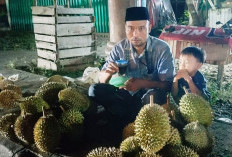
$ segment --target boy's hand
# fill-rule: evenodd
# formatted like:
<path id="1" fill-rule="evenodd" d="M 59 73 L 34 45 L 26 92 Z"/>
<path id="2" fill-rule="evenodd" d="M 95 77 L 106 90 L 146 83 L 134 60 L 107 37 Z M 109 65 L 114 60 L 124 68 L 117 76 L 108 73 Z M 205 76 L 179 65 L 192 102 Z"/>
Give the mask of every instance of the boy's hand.
<path id="1" fill-rule="evenodd" d="M 124 83 L 124 84 L 125 85 L 119 88 L 123 88 L 128 91 L 136 91 L 141 88 L 140 85 L 141 81 L 139 79 L 131 78 Z"/>
<path id="2" fill-rule="evenodd" d="M 119 70 L 119 69 L 116 63 L 110 62 L 109 63 L 105 71 L 107 73 L 111 74 L 112 75 L 120 71 Z"/>
<path id="3" fill-rule="evenodd" d="M 185 69 L 180 69 L 177 73 L 177 74 L 174 78 L 173 82 L 175 82 L 182 78 L 184 79 L 188 82 L 191 78 L 189 75 L 188 71 Z"/>

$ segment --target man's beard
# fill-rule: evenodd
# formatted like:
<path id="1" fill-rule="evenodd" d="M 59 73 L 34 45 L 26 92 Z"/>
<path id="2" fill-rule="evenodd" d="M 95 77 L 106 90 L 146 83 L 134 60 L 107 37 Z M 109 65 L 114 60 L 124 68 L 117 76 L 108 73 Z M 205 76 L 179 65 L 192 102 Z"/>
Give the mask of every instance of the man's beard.
<path id="1" fill-rule="evenodd" d="M 138 38 L 133 38 L 132 37 L 131 42 L 134 47 L 143 47 L 146 43 L 147 42 L 142 42 L 142 40 Z M 134 44 L 134 42 L 135 42 L 135 43 Z"/>

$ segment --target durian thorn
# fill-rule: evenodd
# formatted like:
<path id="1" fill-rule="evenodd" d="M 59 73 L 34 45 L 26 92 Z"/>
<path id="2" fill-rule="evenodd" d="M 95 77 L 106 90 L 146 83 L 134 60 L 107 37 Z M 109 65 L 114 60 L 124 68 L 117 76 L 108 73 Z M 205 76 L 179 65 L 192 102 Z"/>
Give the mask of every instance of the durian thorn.
<path id="1" fill-rule="evenodd" d="M 154 98 L 152 94 L 150 96 L 150 103 L 152 106 Z"/>
<path id="2" fill-rule="evenodd" d="M 186 94 L 188 94 L 189 93 L 186 87 L 187 86 L 183 86 L 183 88 Z"/>

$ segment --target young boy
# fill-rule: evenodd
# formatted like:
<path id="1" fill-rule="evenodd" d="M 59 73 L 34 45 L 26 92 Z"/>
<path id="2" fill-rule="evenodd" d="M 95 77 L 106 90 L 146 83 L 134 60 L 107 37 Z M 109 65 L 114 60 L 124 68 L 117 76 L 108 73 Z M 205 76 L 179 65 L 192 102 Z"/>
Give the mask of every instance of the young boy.
<path id="1" fill-rule="evenodd" d="M 194 46 L 190 46 L 182 50 L 179 61 L 179 70 L 173 80 L 172 94 L 177 104 L 179 104 L 179 101 L 181 98 L 185 93 L 184 88 L 183 90 L 184 85 L 191 93 L 194 93 L 201 96 L 207 100 L 209 100 L 210 96 L 210 94 L 207 89 L 205 77 L 197 70 L 202 66 L 205 61 L 206 55 L 204 51 L 204 50 Z"/>

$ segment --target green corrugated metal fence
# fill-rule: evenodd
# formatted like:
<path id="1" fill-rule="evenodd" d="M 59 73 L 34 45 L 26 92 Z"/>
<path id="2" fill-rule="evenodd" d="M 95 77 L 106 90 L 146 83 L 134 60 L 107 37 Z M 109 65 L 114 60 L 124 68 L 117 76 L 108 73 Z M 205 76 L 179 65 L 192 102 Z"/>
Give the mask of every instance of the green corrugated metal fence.
<path id="1" fill-rule="evenodd" d="M 31 8 L 34 4 L 34 0 L 10 0 L 8 6 L 9 4 L 9 8 L 11 17 L 11 28 L 14 30 L 33 30 Z M 108 0 L 91 0 L 92 2 L 92 6 L 94 9 L 95 21 L 96 31 L 100 33 L 105 33 L 109 32 L 109 28 L 108 9 Z M 70 0 L 70 7 L 73 8 L 86 8 L 90 5 L 88 0 Z M 37 5 L 40 6 L 46 6 L 53 5 L 53 0 L 37 0 Z M 60 5 L 65 5 L 67 4 L 67 0 L 57 0 L 57 4 Z"/>

